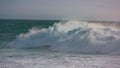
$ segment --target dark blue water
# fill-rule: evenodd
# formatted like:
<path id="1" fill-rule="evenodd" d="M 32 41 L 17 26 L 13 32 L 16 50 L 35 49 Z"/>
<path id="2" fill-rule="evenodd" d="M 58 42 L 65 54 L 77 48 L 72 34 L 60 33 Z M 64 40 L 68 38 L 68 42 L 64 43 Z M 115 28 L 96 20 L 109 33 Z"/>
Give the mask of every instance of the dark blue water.
<path id="1" fill-rule="evenodd" d="M 0 48 L 4 48 L 7 47 L 6 44 L 11 41 L 15 39 L 18 34 L 19 36 L 19 34 L 28 32 L 28 30 L 34 27 L 39 28 L 48 28 L 48 27 L 53 25 L 55 23 L 60 21 L 58 20 L 24 20 L 10 19 L 0 19 Z"/>

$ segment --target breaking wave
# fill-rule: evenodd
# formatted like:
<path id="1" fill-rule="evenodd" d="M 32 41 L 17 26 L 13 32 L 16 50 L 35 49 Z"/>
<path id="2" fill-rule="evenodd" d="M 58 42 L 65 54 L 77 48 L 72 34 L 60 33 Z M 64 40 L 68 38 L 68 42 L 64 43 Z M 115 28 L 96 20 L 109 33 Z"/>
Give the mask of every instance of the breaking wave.
<path id="1" fill-rule="evenodd" d="M 99 23 L 91 23 L 87 22 L 77 21 L 69 20 L 71 21 L 62 21 L 58 23 L 55 23 L 52 27 L 39 29 L 40 28 L 34 28 L 30 29 L 28 33 L 20 34 L 15 40 L 10 43 L 9 44 L 11 48 L 25 48 L 34 47 L 49 46 L 49 50 L 50 49 L 54 51 L 63 51 L 72 52 L 89 53 L 97 53 L 114 54 L 120 54 L 120 32 L 119 28 L 115 28 L 115 26 L 111 26 L 115 23 L 112 23 L 112 25 L 109 24 L 109 21 L 107 24 L 98 22 Z"/>

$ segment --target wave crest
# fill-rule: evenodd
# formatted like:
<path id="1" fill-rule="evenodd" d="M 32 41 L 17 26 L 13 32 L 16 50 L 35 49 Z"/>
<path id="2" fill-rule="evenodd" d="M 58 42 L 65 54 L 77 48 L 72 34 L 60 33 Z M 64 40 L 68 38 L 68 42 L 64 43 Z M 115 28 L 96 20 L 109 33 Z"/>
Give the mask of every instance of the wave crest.
<path id="1" fill-rule="evenodd" d="M 116 54 L 120 54 L 120 30 L 111 26 L 104 26 L 99 24 L 86 22 L 76 21 L 61 21 L 63 22 L 55 23 L 52 27 L 40 29 L 34 28 L 30 29 L 28 33 L 22 34 L 21 34 L 13 41 L 10 44 L 12 48 L 23 48 L 34 47 L 38 47 L 48 45 L 50 45 L 50 49 L 52 50 L 59 51 L 67 51 L 74 52 L 91 53 L 101 53 Z"/>

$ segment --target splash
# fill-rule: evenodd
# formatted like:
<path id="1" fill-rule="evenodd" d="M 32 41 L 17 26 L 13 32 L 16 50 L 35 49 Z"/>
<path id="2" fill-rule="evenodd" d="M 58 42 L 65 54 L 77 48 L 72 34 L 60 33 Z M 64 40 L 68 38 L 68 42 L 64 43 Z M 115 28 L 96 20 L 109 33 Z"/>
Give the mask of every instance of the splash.
<path id="1" fill-rule="evenodd" d="M 39 47 L 48 45 L 50 46 L 49 48 L 54 51 L 63 51 L 72 52 L 89 53 L 99 53 L 116 54 L 120 54 L 120 32 L 119 28 L 115 28 L 115 25 L 114 27 L 110 25 L 106 26 L 98 22 L 99 23 L 93 23 L 77 21 L 69 20 L 71 21 L 62 21 L 58 23 L 55 23 L 52 27 L 39 29 L 35 28 L 30 29 L 28 33 L 22 34 L 19 35 L 15 40 L 10 43 L 10 47 L 13 48 L 24 48 L 35 47 Z"/>

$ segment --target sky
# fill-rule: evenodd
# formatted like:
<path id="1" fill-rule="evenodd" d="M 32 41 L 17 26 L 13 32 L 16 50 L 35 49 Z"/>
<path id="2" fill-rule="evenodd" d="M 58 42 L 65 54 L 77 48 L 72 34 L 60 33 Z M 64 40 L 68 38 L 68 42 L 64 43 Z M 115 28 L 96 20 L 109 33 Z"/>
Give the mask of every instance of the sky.
<path id="1" fill-rule="evenodd" d="M 109 20 L 120 21 L 120 0 L 0 0 L 0 19 L 31 19 L 52 20 L 50 19 L 55 20 L 68 19 L 72 20 L 70 19 L 87 20 Z"/>

